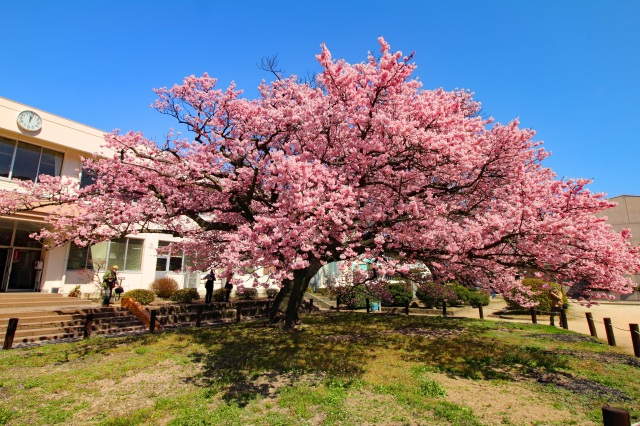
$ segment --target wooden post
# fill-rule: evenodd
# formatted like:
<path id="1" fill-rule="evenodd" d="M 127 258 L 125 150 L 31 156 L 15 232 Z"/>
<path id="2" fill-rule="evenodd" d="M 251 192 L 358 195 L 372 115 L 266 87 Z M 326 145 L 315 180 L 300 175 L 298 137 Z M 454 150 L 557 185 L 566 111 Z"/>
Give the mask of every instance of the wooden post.
<path id="1" fill-rule="evenodd" d="M 366 303 L 366 313 L 369 314 L 370 312 L 370 299 L 368 298 L 365 299 Z"/>
<path id="2" fill-rule="evenodd" d="M 86 315 L 83 333 L 83 339 L 86 339 L 90 337 L 94 318 L 94 314 L 93 313 L 89 313 Z"/>
<path id="3" fill-rule="evenodd" d="M 566 311 L 563 307 L 560 312 L 561 327 L 568 331 L 568 322 L 566 314 Z"/>
<path id="4" fill-rule="evenodd" d="M 537 315 L 536 311 L 534 307 L 532 307 L 531 309 L 530 307 L 530 312 L 531 316 L 532 324 L 537 324 Z"/>
<path id="5" fill-rule="evenodd" d="M 309 301 L 309 307 L 310 309 L 308 310 L 312 311 L 314 306 L 314 302 L 313 298 L 310 298 Z"/>
<path id="6" fill-rule="evenodd" d="M 336 311 L 339 312 L 340 310 L 340 296 L 336 296 Z"/>
<path id="7" fill-rule="evenodd" d="M 242 309 L 239 303 L 238 305 L 237 303 L 236 308 L 236 322 L 240 322 L 241 321 L 242 313 Z"/>
<path id="8" fill-rule="evenodd" d="M 197 308 L 196 327 L 201 327 L 203 311 L 204 309 L 204 305 L 198 305 Z"/>
<path id="9" fill-rule="evenodd" d="M 443 301 L 442 306 L 442 316 L 445 317 L 447 316 L 447 305 L 446 301 Z"/>
<path id="10" fill-rule="evenodd" d="M 608 344 L 611 346 L 616 346 L 616 343 L 612 324 L 610 318 L 604 318 L 605 329 L 606 331 Z"/>
<path id="11" fill-rule="evenodd" d="M 409 315 L 410 309 L 410 303 L 408 300 L 405 304 L 405 314 L 408 315 Z"/>
<path id="12" fill-rule="evenodd" d="M 588 312 L 585 312 L 591 336 L 598 338 L 597 333 L 597 332 L 594 320 L 593 319 L 592 313 Z"/>
<path id="13" fill-rule="evenodd" d="M 631 422 L 629 412 L 625 410 L 619 408 L 607 407 L 602 407 L 603 423 L 604 426 L 630 426 Z"/>
<path id="14" fill-rule="evenodd" d="M 638 324 L 629 324 L 630 329 L 631 333 L 631 337 L 634 351 L 634 355 L 637 357 L 640 357 L 640 329 Z"/>
<path id="15" fill-rule="evenodd" d="M 150 333 L 153 333 L 155 330 L 157 312 L 158 311 L 154 309 L 150 311 L 150 315 L 149 330 Z"/>
<path id="16" fill-rule="evenodd" d="M 10 318 L 7 327 L 4 341 L 3 346 L 3 350 L 11 349 L 17 328 L 19 319 L 17 318 Z"/>

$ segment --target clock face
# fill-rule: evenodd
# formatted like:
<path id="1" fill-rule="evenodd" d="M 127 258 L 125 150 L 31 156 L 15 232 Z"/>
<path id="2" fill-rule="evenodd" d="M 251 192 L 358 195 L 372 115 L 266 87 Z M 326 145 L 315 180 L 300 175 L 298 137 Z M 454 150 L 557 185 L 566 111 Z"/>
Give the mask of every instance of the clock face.
<path id="1" fill-rule="evenodd" d="M 17 121 L 18 126 L 23 129 L 27 131 L 36 131 L 40 129 L 42 125 L 42 119 L 38 114 L 33 111 L 26 110 L 19 113 Z"/>

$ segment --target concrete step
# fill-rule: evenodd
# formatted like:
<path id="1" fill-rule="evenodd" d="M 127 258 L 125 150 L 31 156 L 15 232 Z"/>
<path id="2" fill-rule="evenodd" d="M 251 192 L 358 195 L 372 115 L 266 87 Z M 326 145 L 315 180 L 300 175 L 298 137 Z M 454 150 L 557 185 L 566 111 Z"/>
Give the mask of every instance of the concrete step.
<path id="1" fill-rule="evenodd" d="M 40 318 L 35 318 L 41 321 L 35 321 L 27 322 L 19 321 L 17 331 L 24 330 L 31 330 L 40 329 L 61 327 L 84 326 L 85 322 L 85 318 L 57 318 L 51 319 L 44 317 L 47 319 L 40 320 Z M 118 315 L 120 316 L 95 318 L 93 322 L 95 324 L 120 324 L 133 321 L 138 321 L 137 317 L 130 315 Z M 4 324 L 0 323 L 0 333 L 6 331 L 7 321 Z"/>
<path id="2" fill-rule="evenodd" d="M 9 300 L 25 298 L 38 299 L 50 299 L 63 298 L 63 294 L 59 293 L 56 294 L 52 293 L 28 292 L 0 292 L 0 300 Z"/>
<path id="3" fill-rule="evenodd" d="M 8 323 L 9 318 L 19 318 L 19 323 L 32 322 L 40 322 L 60 320 L 65 320 L 84 319 L 88 313 L 93 313 L 95 319 L 113 316 L 131 315 L 126 309 L 113 310 L 115 311 L 97 309 L 93 312 L 85 312 L 84 310 L 62 311 L 42 311 L 4 314 L 0 314 L 0 326 L 5 325 Z"/>
<path id="4" fill-rule="evenodd" d="M 91 305 L 93 303 L 88 300 L 84 300 L 76 298 L 59 298 L 54 300 L 36 300 L 30 299 L 21 301 L 20 299 L 10 300 L 0 300 L 0 309 L 7 308 L 11 308 L 42 307 L 50 310 L 52 307 L 65 306 Z"/>
<path id="5" fill-rule="evenodd" d="M 78 331 L 73 331 L 48 335 L 15 337 L 13 343 L 14 348 L 23 345 L 30 344 L 39 342 L 52 341 L 66 339 L 81 339 L 84 332 L 82 328 Z M 103 335 L 133 333 L 142 333 L 147 331 L 146 327 L 139 325 L 135 326 L 131 326 L 99 330 L 92 331 L 92 336 L 99 335 Z M 0 341 L 2 345 L 4 336 Z"/>
<path id="6" fill-rule="evenodd" d="M 330 301 L 328 296 L 322 296 L 314 294 L 309 293 L 305 293 L 304 298 L 305 302 L 309 300 L 309 299 L 313 299 L 314 306 L 315 306 L 321 309 L 330 309 L 331 307 L 335 307 L 336 304 L 335 301 Z"/>
<path id="7" fill-rule="evenodd" d="M 84 328 L 84 323 L 79 324 L 74 322 L 71 323 L 65 322 L 59 325 L 50 323 L 43 323 L 38 326 L 35 324 L 27 325 L 27 327 L 21 327 L 19 323 L 16 333 L 16 337 L 20 336 L 37 335 L 47 335 L 56 334 L 80 330 Z M 129 317 L 121 318 L 115 321 L 106 319 L 98 323 L 94 323 L 92 328 L 95 330 L 104 330 L 112 328 L 128 327 L 134 325 L 143 325 L 137 317 Z"/>

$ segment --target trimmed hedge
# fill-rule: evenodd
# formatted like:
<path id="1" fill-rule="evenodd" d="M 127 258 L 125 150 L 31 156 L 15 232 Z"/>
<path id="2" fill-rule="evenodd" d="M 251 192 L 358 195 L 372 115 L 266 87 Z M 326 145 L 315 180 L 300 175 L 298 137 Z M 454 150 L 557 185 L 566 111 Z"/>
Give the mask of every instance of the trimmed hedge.
<path id="1" fill-rule="evenodd" d="M 566 295 L 560 284 L 553 282 L 548 282 L 540 279 L 530 278 L 526 278 L 521 282 L 524 286 L 528 287 L 537 293 L 531 300 L 537 303 L 536 309 L 545 312 L 550 312 L 552 306 L 552 300 L 549 295 L 550 289 L 545 291 L 544 286 L 551 286 L 551 288 L 557 288 L 561 291 L 563 299 L 563 303 L 567 305 L 568 300 Z M 523 309 L 520 305 L 508 297 L 505 297 L 507 304 L 510 309 Z M 520 293 L 515 289 L 512 294 L 514 295 Z"/>
<path id="2" fill-rule="evenodd" d="M 215 289 L 212 295 L 212 301 L 220 302 L 224 302 L 226 297 L 226 292 L 225 288 Z"/>
<path id="3" fill-rule="evenodd" d="M 312 291 L 312 293 L 324 296 L 327 296 L 331 294 L 330 288 L 326 287 L 322 287 L 324 288 L 316 288 L 316 289 Z"/>
<path id="4" fill-rule="evenodd" d="M 267 297 L 270 299 L 274 299 L 277 295 L 279 293 L 279 289 L 273 288 L 267 288 L 266 291 Z"/>
<path id="5" fill-rule="evenodd" d="M 257 289 L 255 288 L 245 288 L 240 292 L 236 292 L 237 297 L 244 300 L 253 300 L 257 298 Z"/>
<path id="6" fill-rule="evenodd" d="M 442 285 L 431 282 L 420 284 L 416 292 L 416 297 L 429 308 L 440 307 L 445 300 L 449 306 L 455 307 L 467 304 L 476 307 L 480 305 L 487 306 L 490 301 L 490 295 L 485 291 L 466 287 L 456 282 L 453 282 Z"/>
<path id="7" fill-rule="evenodd" d="M 154 301 L 156 295 L 151 290 L 141 289 L 135 289 L 126 292 L 122 294 L 122 298 L 131 298 L 137 301 L 143 305 L 147 305 Z"/>
<path id="8" fill-rule="evenodd" d="M 178 303 L 190 303 L 195 300 L 199 300 L 200 296 L 197 290 L 192 288 L 187 289 L 181 289 L 177 291 L 171 296 L 171 300 Z"/>
<path id="9" fill-rule="evenodd" d="M 406 283 L 391 283 L 386 286 L 386 290 L 388 291 L 392 298 L 392 300 L 388 302 L 383 301 L 382 304 L 384 306 L 404 306 L 409 303 L 413 300 L 413 293 L 411 285 Z"/>
<path id="10" fill-rule="evenodd" d="M 176 280 L 172 278 L 166 277 L 155 279 L 151 284 L 150 288 L 158 297 L 163 298 L 170 298 L 175 292 L 179 290 L 179 286 Z"/>

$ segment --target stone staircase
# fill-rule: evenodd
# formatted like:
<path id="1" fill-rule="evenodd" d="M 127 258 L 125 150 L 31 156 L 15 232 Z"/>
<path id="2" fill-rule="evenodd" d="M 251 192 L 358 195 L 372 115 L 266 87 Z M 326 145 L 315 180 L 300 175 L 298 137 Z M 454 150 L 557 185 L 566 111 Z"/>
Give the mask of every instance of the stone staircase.
<path id="1" fill-rule="evenodd" d="M 336 301 L 329 298 L 331 297 L 313 293 L 306 292 L 304 296 L 304 300 L 307 301 L 312 298 L 314 305 L 322 310 L 327 310 L 333 308 L 335 309 L 336 305 Z"/>
<path id="2" fill-rule="evenodd" d="M 40 342 L 64 339 L 78 339 L 83 337 L 86 316 L 91 312 L 94 316 L 91 332 L 91 336 L 98 335 L 121 334 L 146 331 L 146 328 L 139 319 L 123 307 L 98 307 L 82 309 L 65 309 L 45 311 L 17 312 L 0 313 L 0 344 L 3 343 L 9 318 L 19 318 L 18 326 L 13 343 L 13 347 L 29 345 Z"/>
<path id="3" fill-rule="evenodd" d="M 82 300 L 78 298 L 70 297 L 66 297 L 61 294 L 26 292 L 21 292 L 17 293 L 0 293 L 0 314 L 5 310 L 17 308 L 39 308 L 48 309 L 57 307 L 82 306 L 91 306 L 92 302 L 88 300 Z"/>

